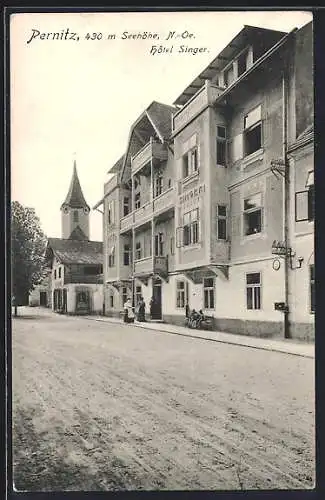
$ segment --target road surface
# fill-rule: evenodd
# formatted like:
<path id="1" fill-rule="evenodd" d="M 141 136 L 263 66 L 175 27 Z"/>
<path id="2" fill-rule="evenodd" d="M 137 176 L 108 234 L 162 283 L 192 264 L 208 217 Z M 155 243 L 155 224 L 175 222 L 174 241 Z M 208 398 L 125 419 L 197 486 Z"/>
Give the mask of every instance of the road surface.
<path id="1" fill-rule="evenodd" d="M 64 490 L 173 490 L 308 489 L 314 487 L 314 359 L 179 336 L 137 328 L 131 325 L 117 325 L 80 318 L 55 315 L 45 310 L 40 314 L 31 308 L 25 316 L 13 320 L 13 441 L 14 483 L 17 490 L 39 491 Z"/>

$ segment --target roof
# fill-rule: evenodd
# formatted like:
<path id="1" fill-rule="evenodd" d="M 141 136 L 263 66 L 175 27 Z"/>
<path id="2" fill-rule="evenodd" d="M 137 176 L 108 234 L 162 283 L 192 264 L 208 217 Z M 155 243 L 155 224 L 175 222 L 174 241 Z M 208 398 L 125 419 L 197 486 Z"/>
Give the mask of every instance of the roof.
<path id="1" fill-rule="evenodd" d="M 186 88 L 178 97 L 174 102 L 174 104 L 181 105 L 185 104 L 202 86 L 205 80 L 210 80 L 215 76 L 217 72 L 223 70 L 235 57 L 248 43 L 253 37 L 270 37 L 270 44 L 273 45 L 288 33 L 284 32 L 246 25 L 242 29 L 216 57 L 211 62 Z"/>
<path id="2" fill-rule="evenodd" d="M 59 261 L 64 264 L 103 264 L 103 243 L 96 241 L 63 239 L 59 238 L 49 238 L 46 251 L 48 257 L 51 250 Z"/>
<path id="3" fill-rule="evenodd" d="M 303 131 L 296 139 L 293 143 L 289 145 L 288 150 L 288 152 L 292 152 L 312 142 L 314 138 L 314 125 L 312 124 L 308 126 L 303 130 Z"/>
<path id="4" fill-rule="evenodd" d="M 132 125 L 130 130 L 127 148 L 126 152 L 124 156 L 123 163 L 120 173 L 122 177 L 126 168 L 130 168 L 131 159 L 144 145 L 148 143 L 151 137 L 156 137 L 162 142 L 171 137 L 172 131 L 172 114 L 178 111 L 176 107 L 153 101 L 141 114 Z"/>
<path id="5" fill-rule="evenodd" d="M 124 159 L 125 155 L 123 154 L 115 164 L 106 172 L 111 174 L 119 172 L 123 164 Z"/>
<path id="6" fill-rule="evenodd" d="M 74 230 L 71 233 L 69 239 L 77 240 L 82 241 L 89 240 L 83 231 L 80 227 L 81 226 L 76 226 Z"/>
<path id="7" fill-rule="evenodd" d="M 81 188 L 76 166 L 76 161 L 74 161 L 73 173 L 68 193 L 64 202 L 61 207 L 66 205 L 72 208 L 82 208 L 86 207 L 90 209 L 85 199 Z"/>

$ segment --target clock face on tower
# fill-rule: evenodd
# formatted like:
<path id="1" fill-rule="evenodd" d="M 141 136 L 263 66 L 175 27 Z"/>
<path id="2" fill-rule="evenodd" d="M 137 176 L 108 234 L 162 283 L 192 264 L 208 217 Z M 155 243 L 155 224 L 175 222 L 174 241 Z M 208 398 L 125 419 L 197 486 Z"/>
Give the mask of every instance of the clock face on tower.
<path id="1" fill-rule="evenodd" d="M 66 205 L 63 210 L 66 215 L 69 211 L 68 207 Z"/>
<path id="2" fill-rule="evenodd" d="M 85 207 L 84 209 L 84 213 L 87 214 L 89 213 L 89 211 L 88 207 Z"/>

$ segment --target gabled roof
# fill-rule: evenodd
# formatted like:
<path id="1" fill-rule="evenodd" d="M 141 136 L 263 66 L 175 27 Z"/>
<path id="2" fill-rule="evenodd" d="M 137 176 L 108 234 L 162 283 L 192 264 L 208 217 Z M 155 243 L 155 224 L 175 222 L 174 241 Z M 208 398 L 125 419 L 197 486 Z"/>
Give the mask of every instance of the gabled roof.
<path id="1" fill-rule="evenodd" d="M 288 33 L 264 28 L 247 25 L 245 25 L 242 29 L 210 63 L 183 91 L 173 103 L 177 105 L 183 105 L 204 85 L 204 80 L 211 80 L 218 72 L 223 70 L 237 55 L 244 48 L 254 39 L 258 41 L 257 45 L 261 47 L 262 43 L 266 41 L 265 51 L 273 45 L 274 45 Z"/>
<path id="2" fill-rule="evenodd" d="M 125 155 L 123 154 L 115 164 L 106 172 L 111 174 L 119 172 L 123 164 L 124 159 Z"/>
<path id="3" fill-rule="evenodd" d="M 65 200 L 61 206 L 61 208 L 66 205 L 72 208 L 86 208 L 90 209 L 85 199 L 81 188 L 80 183 L 77 172 L 76 161 L 74 161 L 73 173 L 68 193 Z"/>
<path id="4" fill-rule="evenodd" d="M 149 142 L 150 137 L 157 137 L 162 143 L 166 140 L 170 138 L 172 131 L 172 114 L 178 111 L 176 107 L 153 101 L 141 114 L 132 125 L 130 130 L 127 149 L 123 159 L 123 164 L 120 170 L 120 177 L 121 179 L 127 167 L 130 168 L 131 156 L 135 155 L 145 144 Z"/>
<path id="5" fill-rule="evenodd" d="M 103 243 L 98 241 L 78 240 L 55 238 L 49 238 L 47 243 L 46 256 L 48 259 L 53 255 L 63 264 L 103 264 Z"/>
<path id="6" fill-rule="evenodd" d="M 89 240 L 85 234 L 80 227 L 81 226 L 77 226 L 72 232 L 69 237 L 69 239 L 83 241 Z"/>

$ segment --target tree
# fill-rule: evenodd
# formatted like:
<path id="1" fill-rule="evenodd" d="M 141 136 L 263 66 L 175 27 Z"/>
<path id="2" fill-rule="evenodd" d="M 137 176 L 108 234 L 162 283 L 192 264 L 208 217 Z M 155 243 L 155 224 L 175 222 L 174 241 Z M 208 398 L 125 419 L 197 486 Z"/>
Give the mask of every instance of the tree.
<path id="1" fill-rule="evenodd" d="M 28 300 L 28 294 L 33 289 L 36 284 L 40 283 L 46 274 L 45 267 L 44 254 L 46 246 L 46 238 L 40 226 L 40 221 L 33 208 L 22 206 L 18 201 L 13 201 L 11 205 L 11 254 L 12 276 L 12 290 L 13 304 L 15 307 L 15 315 L 17 315 L 17 306 L 26 304 Z"/>

